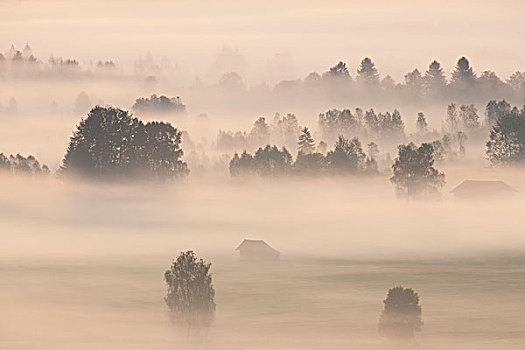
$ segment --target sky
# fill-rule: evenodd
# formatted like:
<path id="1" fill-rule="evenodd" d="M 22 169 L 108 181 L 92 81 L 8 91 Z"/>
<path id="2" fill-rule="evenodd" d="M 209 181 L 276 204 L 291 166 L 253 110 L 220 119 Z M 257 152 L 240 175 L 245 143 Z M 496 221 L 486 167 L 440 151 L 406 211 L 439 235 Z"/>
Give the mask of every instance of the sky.
<path id="1" fill-rule="evenodd" d="M 449 74 L 459 57 L 466 55 L 478 73 L 488 69 L 495 71 L 504 79 L 517 70 L 525 70 L 525 47 L 519 43 L 525 32 L 525 23 L 522 19 L 525 3 L 519 0 L 487 1 L 339 1 L 198 1 L 57 1 L 53 0 L 25 1 L 0 0 L 0 51 L 7 51 L 12 43 L 20 49 L 29 42 L 36 56 L 46 59 L 51 55 L 76 58 L 83 62 L 113 59 L 124 67 L 130 67 L 138 56 L 150 52 L 156 57 L 165 57 L 181 69 L 202 75 L 209 71 L 218 52 L 225 46 L 236 47 L 247 60 L 251 73 L 246 74 L 249 82 L 257 83 L 265 79 L 264 74 L 256 74 L 259 67 L 271 67 L 273 62 L 284 56 L 288 69 L 281 77 L 269 74 L 267 80 L 283 78 L 303 78 L 311 71 L 322 72 L 339 60 L 347 62 L 353 76 L 360 60 L 367 55 L 373 58 L 382 76 L 389 74 L 397 81 L 402 81 L 404 74 L 416 68 L 423 72 L 433 59 L 438 59 Z"/>

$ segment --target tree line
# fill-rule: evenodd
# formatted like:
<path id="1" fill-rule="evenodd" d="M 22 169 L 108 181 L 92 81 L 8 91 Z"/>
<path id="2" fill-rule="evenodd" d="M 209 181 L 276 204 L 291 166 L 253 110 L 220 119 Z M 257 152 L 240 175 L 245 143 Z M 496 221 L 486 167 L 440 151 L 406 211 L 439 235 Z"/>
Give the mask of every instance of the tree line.
<path id="1" fill-rule="evenodd" d="M 44 164 L 41 165 L 39 161 L 35 157 L 31 155 L 25 157 L 19 154 L 15 156 L 11 155 L 9 157 L 0 152 L 0 172 L 7 173 L 19 175 L 30 175 L 32 176 L 49 175 L 50 172 L 48 166 Z"/>

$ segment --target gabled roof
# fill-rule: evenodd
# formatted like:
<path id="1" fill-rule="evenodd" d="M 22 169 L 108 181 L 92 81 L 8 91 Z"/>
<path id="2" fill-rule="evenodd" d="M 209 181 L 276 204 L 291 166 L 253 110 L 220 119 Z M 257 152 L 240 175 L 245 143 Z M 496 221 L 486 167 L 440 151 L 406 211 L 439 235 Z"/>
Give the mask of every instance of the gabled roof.
<path id="1" fill-rule="evenodd" d="M 279 252 L 273 248 L 266 243 L 265 241 L 261 240 L 256 240 L 244 239 L 242 243 L 236 248 L 236 250 L 247 249 L 264 249 L 271 250 L 277 253 Z"/>
<path id="2" fill-rule="evenodd" d="M 517 192 L 517 190 L 502 181 L 496 180 L 466 180 L 454 188 L 451 192 L 455 194 L 462 193 L 510 193 Z"/>

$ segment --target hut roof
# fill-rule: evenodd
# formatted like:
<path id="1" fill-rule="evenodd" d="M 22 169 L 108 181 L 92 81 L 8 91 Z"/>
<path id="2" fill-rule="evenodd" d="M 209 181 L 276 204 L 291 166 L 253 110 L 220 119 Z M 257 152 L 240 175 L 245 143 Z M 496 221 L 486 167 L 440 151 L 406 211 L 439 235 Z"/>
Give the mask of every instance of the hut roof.
<path id="1" fill-rule="evenodd" d="M 242 243 L 235 249 L 237 250 L 241 250 L 245 249 L 250 250 L 259 250 L 264 249 L 273 251 L 277 253 L 279 252 L 267 244 L 264 240 L 256 240 L 244 239 Z"/>
<path id="2" fill-rule="evenodd" d="M 499 180 L 466 180 L 454 188 L 451 192 L 455 194 L 473 194 L 477 193 L 479 194 L 486 193 L 490 194 L 497 193 L 512 193 L 518 191 L 504 182 Z"/>

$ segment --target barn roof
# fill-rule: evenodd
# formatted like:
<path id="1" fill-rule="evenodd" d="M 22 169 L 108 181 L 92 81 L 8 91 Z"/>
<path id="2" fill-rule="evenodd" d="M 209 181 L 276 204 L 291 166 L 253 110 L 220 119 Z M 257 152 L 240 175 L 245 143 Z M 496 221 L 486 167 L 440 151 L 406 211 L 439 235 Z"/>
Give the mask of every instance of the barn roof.
<path id="1" fill-rule="evenodd" d="M 236 250 L 247 249 L 268 249 L 278 253 L 279 252 L 267 244 L 264 240 L 256 240 L 244 239 L 242 243 L 236 248 Z"/>
<path id="2" fill-rule="evenodd" d="M 504 182 L 499 180 L 464 180 L 463 182 L 454 188 L 451 192 L 455 194 L 493 193 L 509 193 L 516 192 L 518 191 Z"/>

